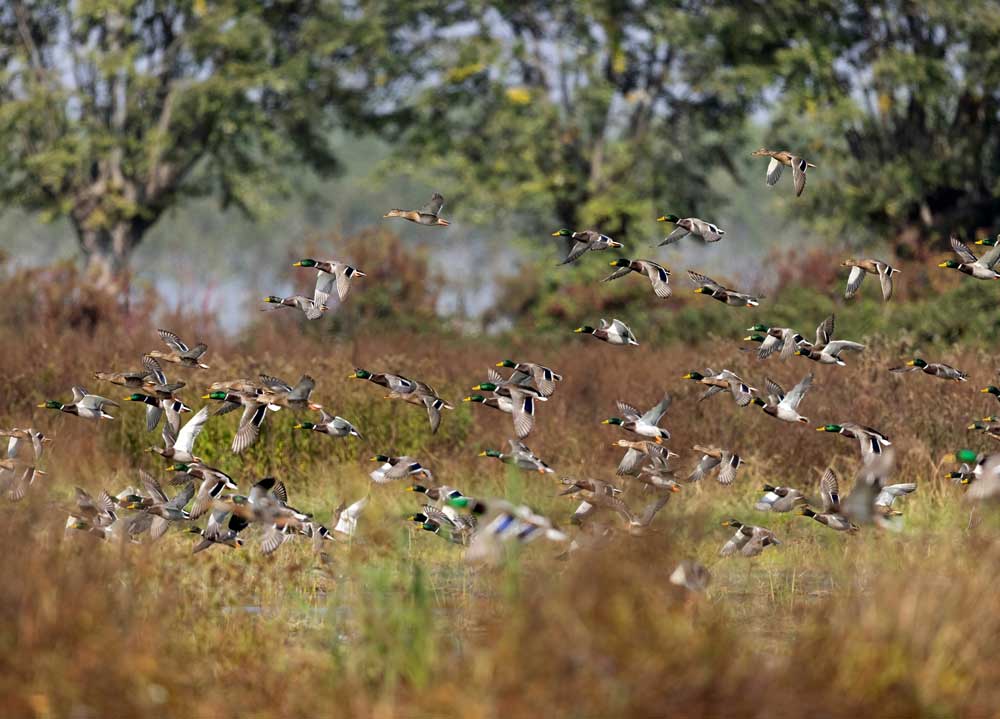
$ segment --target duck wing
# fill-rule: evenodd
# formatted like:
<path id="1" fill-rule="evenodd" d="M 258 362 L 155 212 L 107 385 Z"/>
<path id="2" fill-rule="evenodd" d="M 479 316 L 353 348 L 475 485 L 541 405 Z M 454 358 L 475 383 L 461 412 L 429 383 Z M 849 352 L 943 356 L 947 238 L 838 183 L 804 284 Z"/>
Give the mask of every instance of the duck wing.
<path id="1" fill-rule="evenodd" d="M 965 243 L 961 241 L 958 237 L 953 235 L 950 239 L 950 243 L 953 250 L 960 258 L 964 263 L 973 264 L 978 261 L 974 254 Z"/>
<path id="2" fill-rule="evenodd" d="M 804 190 L 806 182 L 806 171 L 808 166 L 806 161 L 802 158 L 793 156 L 791 159 L 794 185 L 795 189 L 795 193 L 797 197 L 801 195 Z"/>
<path id="3" fill-rule="evenodd" d="M 766 184 L 770 187 L 774 186 L 779 180 L 782 174 L 783 164 L 775 158 L 771 158 L 766 171 Z"/>
<path id="4" fill-rule="evenodd" d="M 189 348 L 175 333 L 162 329 L 158 329 L 157 332 L 163 342 L 171 349 L 180 354 L 188 352 Z"/>
<path id="5" fill-rule="evenodd" d="M 430 201 L 421 208 L 419 212 L 422 214 L 437 216 L 442 208 L 444 203 L 444 198 L 439 192 L 434 192 L 431 197 Z"/>
<path id="6" fill-rule="evenodd" d="M 844 298 L 849 299 L 853 297 L 861 286 L 866 274 L 866 272 L 860 267 L 854 266 L 856 267 L 852 267 L 848 278 Z"/>

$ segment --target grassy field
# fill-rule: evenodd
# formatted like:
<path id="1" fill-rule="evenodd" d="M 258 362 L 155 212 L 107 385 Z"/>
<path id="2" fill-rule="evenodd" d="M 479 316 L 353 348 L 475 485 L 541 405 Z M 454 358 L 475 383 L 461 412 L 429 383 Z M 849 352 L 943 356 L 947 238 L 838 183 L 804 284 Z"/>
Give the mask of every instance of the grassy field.
<path id="1" fill-rule="evenodd" d="M 6 317 L 0 427 L 35 425 L 56 437 L 43 466 L 50 473 L 21 503 L 0 505 L 6 580 L 0 584 L 0 711 L 5 716 L 129 716 L 149 713 L 196 716 L 736 716 L 978 716 L 993 714 L 1000 700 L 994 656 L 1000 616 L 995 587 L 1000 519 L 991 507 L 964 503 L 961 489 L 943 478 L 947 454 L 961 447 L 989 450 L 988 439 L 964 430 L 969 421 L 995 412 L 996 400 L 977 391 L 995 377 L 994 359 L 987 351 L 943 348 L 933 356 L 971 373 L 969 384 L 886 372 L 902 358 L 897 348 L 875 337 L 848 368 L 820 367 L 803 359 L 760 361 L 737 348 L 749 315 L 736 310 L 732 340 L 665 348 L 617 348 L 571 333 L 547 346 L 527 342 L 360 334 L 348 342 L 277 320 L 238 340 L 180 317 L 161 320 L 184 337 L 209 342 L 208 372 L 173 371 L 193 404 L 210 381 L 267 373 L 293 381 L 307 371 L 318 380 L 314 400 L 356 423 L 366 440 L 336 440 L 290 429 L 296 418 L 288 411 L 269 416 L 261 441 L 240 458 L 227 452 L 237 417 L 212 418 L 197 444 L 198 453 L 239 480 L 243 491 L 260 476 L 276 475 L 289 486 L 291 503 L 327 520 L 337 503 L 372 496 L 353 543 L 327 544 L 328 562 L 314 554 L 308 541 L 288 542 L 274 557 L 261 557 L 253 541 L 241 550 L 216 549 L 191 557 L 195 537 L 175 529 L 156 544 L 119 546 L 62 535 L 73 486 L 114 492 L 136 481 L 139 466 L 168 476 L 158 458 L 141 451 L 159 438 L 144 432 L 141 409 L 124 402 L 116 421 L 97 424 L 33 407 L 47 398 L 66 398 L 76 382 L 114 398 L 125 393 L 91 379 L 93 371 L 137 367 L 142 351 L 158 346 L 153 324 L 135 307 L 131 315 L 96 321 Z M 619 531 L 608 545 L 558 560 L 565 547 L 538 541 L 497 567 L 468 566 L 460 549 L 402 520 L 418 506 L 403 483 L 374 487 L 367 477 L 375 453 L 415 455 L 433 469 L 438 479 L 476 497 L 504 496 L 531 504 L 568 530 L 575 501 L 557 496 L 559 476 L 612 477 L 621 451 L 610 446 L 622 433 L 601 423 L 619 398 L 644 409 L 668 389 L 675 399 L 665 420 L 681 477 L 697 462 L 692 443 L 730 447 L 750 461 L 731 488 L 710 481 L 683 486 L 643 537 Z M 856 442 L 813 431 L 813 426 L 841 420 L 869 424 L 888 434 L 897 450 L 897 481 L 917 481 L 919 490 L 901 503 L 904 531 L 837 534 L 802 516 L 757 513 L 751 508 L 763 482 L 815 490 L 822 470 L 832 465 L 849 484 L 859 462 Z M 477 453 L 503 444 L 510 434 L 509 416 L 458 401 L 503 358 L 539 360 L 566 376 L 526 443 L 557 470 L 553 476 L 521 474 Z M 720 396 L 698 403 L 701 387 L 679 378 L 706 365 L 733 369 L 761 388 L 766 374 L 788 387 L 813 369 L 816 382 L 800 408 L 812 425 L 788 425 Z M 345 378 L 355 367 L 396 371 L 429 382 L 457 406 L 432 437 L 421 409 L 382 399 L 379 387 Z M 783 543 L 754 560 L 716 556 L 732 531 L 719 525 L 729 516 L 772 527 Z M 705 563 L 713 576 L 707 592 L 695 596 L 667 581 L 677 562 L 688 557 Z"/>

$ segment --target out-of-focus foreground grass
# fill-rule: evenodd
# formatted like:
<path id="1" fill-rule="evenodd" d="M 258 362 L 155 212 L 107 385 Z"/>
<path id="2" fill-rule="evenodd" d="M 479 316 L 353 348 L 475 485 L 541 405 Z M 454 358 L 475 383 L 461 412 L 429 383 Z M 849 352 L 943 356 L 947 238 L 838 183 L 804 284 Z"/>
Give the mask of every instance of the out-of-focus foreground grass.
<path id="1" fill-rule="evenodd" d="M 208 372 L 167 369 L 193 405 L 209 381 L 268 373 L 293 381 L 306 371 L 317 379 L 316 401 L 356 423 L 366 440 L 337 440 L 294 431 L 289 410 L 269 416 L 260 443 L 240 458 L 227 452 L 237 416 L 213 417 L 199 441 L 198 453 L 239 480 L 242 490 L 269 473 L 287 482 L 291 503 L 327 520 L 337 503 L 372 495 L 353 543 L 327 544 L 328 563 L 314 554 L 308 541 L 290 542 L 268 559 L 250 542 L 241 551 L 217 547 L 192 558 L 193 536 L 175 529 L 156 544 L 116 546 L 62 533 L 73 486 L 114 491 L 136 482 L 138 466 L 167 477 L 158 459 L 141 451 L 160 437 L 144 433 L 141 408 L 125 403 L 114 422 L 94 423 L 36 408 L 46 398 L 66 398 L 73 383 L 117 399 L 125 392 L 90 379 L 94 371 L 137 367 L 142 351 L 158 346 L 152 322 L 137 308 L 109 320 L 6 316 L 1 324 L 4 349 L 0 426 L 36 426 L 56 437 L 43 466 L 50 472 L 21 503 L 0 505 L 0 540 L 5 558 L 0 586 L 0 712 L 5 716 L 240 716 L 437 715 L 470 717 L 576 715 L 907 716 L 992 714 L 1000 701 L 995 645 L 1000 632 L 998 517 L 990 507 L 971 508 L 943 474 L 945 454 L 961 446 L 990 447 L 963 427 L 994 410 L 996 400 L 977 391 L 995 376 L 994 358 L 982 351 L 943 348 L 938 358 L 970 372 L 973 382 L 952 385 L 923 375 L 891 376 L 886 370 L 901 358 L 877 338 L 844 369 L 773 358 L 764 364 L 736 349 L 747 315 L 734 310 L 733 340 L 664 349 L 614 347 L 572 334 L 547 347 L 530 343 L 357 333 L 351 341 L 300 329 L 290 315 L 272 315 L 239 341 L 183 317 L 162 320 L 185 338 L 209 342 Z M 555 559 L 565 548 L 538 541 L 496 568 L 466 566 L 459 549 L 402 521 L 417 505 L 404 484 L 370 486 L 371 454 L 416 454 L 442 481 L 476 497 L 503 495 L 532 504 L 566 528 L 576 502 L 558 496 L 555 479 L 515 473 L 477 452 L 502 445 L 510 433 L 509 416 L 458 401 L 502 358 L 542 361 L 567 378 L 538 412 L 539 422 L 527 443 L 562 475 L 612 478 L 621 451 L 609 446 L 621 434 L 598 421 L 613 413 L 616 398 L 647 408 L 668 388 L 675 398 L 666 420 L 681 477 L 698 461 L 690 446 L 696 442 L 727 446 L 750 460 L 730 489 L 707 480 L 674 496 L 644 537 L 619 532 L 607 546 Z M 813 431 L 815 425 L 839 420 L 870 424 L 890 435 L 898 452 L 898 481 L 918 481 L 918 492 L 902 502 L 905 531 L 837 534 L 801 516 L 757 514 L 751 506 L 763 481 L 815 490 L 821 470 L 832 464 L 849 483 L 857 464 L 857 443 Z M 813 426 L 781 424 L 754 408 L 738 409 L 726 395 L 698 403 L 701 387 L 679 379 L 687 370 L 727 366 L 762 388 L 765 374 L 789 387 L 810 370 L 817 381 L 801 407 Z M 345 378 L 355 366 L 396 371 L 429 382 L 457 406 L 432 437 L 421 409 L 384 400 L 378 387 Z M 716 557 L 731 531 L 718 525 L 729 516 L 772 527 L 784 544 L 753 560 Z M 698 558 L 714 577 L 707 592 L 693 597 L 667 580 L 681 558 Z"/>

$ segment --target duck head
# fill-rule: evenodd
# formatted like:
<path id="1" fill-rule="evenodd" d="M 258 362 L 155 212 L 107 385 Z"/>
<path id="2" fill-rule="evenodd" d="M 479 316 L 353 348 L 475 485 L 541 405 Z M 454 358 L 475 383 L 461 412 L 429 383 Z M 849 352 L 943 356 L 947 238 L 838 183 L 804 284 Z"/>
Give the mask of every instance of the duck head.
<path id="1" fill-rule="evenodd" d="M 310 258 L 305 258 L 293 263 L 292 267 L 302 267 L 311 268 L 317 266 L 317 261 Z"/>

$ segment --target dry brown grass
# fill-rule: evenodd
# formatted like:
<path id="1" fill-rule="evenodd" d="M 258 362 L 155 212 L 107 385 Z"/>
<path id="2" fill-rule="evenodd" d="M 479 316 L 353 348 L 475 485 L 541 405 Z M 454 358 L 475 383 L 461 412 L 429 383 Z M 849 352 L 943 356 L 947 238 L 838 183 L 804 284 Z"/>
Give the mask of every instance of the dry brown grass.
<path id="1" fill-rule="evenodd" d="M 147 442 L 137 407 L 123 406 L 115 423 L 94 424 L 33 407 L 44 399 L 64 397 L 75 382 L 114 397 L 119 393 L 90 379 L 94 370 L 131 367 L 158 341 L 148 317 L 102 308 L 95 323 L 73 324 L 59 311 L 2 317 L 4 351 L 0 426 L 34 424 L 57 436 L 46 466 L 52 475 L 22 503 L 0 507 L 0 546 L 5 547 L 5 581 L 0 583 L 0 714 L 27 716 L 497 716 L 986 716 L 1000 705 L 994 650 L 1000 613 L 993 589 L 1000 553 L 997 516 L 984 507 L 972 518 L 957 489 L 941 479 L 943 456 L 961 446 L 990 447 L 963 429 L 970 419 L 995 412 L 995 399 L 976 391 L 995 376 L 993 357 L 975 350 L 941 350 L 937 357 L 969 372 L 974 381 L 959 386 L 921 375 L 889 376 L 898 352 L 877 340 L 847 368 L 819 367 L 802 359 L 763 362 L 735 349 L 746 315 L 734 325 L 733 341 L 667 348 L 618 348 L 568 333 L 546 345 L 408 334 L 340 336 L 301 331 L 288 316 L 268 315 L 252 335 L 237 340 L 182 316 L 160 320 L 186 338 L 209 342 L 208 373 L 171 373 L 190 383 L 192 402 L 209 380 L 268 372 L 292 380 L 305 371 L 317 378 L 316 400 L 359 424 L 364 444 L 292 434 L 287 411 L 270 418 L 260 445 L 240 459 L 225 452 L 236 421 L 230 416 L 211 421 L 200 450 L 247 485 L 266 471 L 285 479 L 297 504 L 326 519 L 335 503 L 368 492 L 366 457 L 375 452 L 411 452 L 427 460 L 440 478 L 472 495 L 514 494 L 565 524 L 574 502 L 555 497 L 554 481 L 507 473 L 496 461 L 475 457 L 480 448 L 500 446 L 510 434 L 507 416 L 458 402 L 502 358 L 542 361 L 566 376 L 555 397 L 539 407 L 539 426 L 527 442 L 562 475 L 612 476 L 619 454 L 610 447 L 618 431 L 598 424 L 619 398 L 645 408 L 669 388 L 675 399 L 666 420 L 682 470 L 694 464 L 690 444 L 708 442 L 733 447 L 752 462 L 729 490 L 709 482 L 677 494 L 645 537 L 620 536 L 603 550 L 556 561 L 557 548 L 539 542 L 498 569 L 466 567 L 457 549 L 400 521 L 414 500 L 398 486 L 375 489 L 356 544 L 331 548 L 332 564 L 321 564 L 302 541 L 265 560 L 252 549 L 191 554 L 191 537 L 176 530 L 155 545 L 117 547 L 63 536 L 64 507 L 74 486 L 116 489 L 133 480 L 136 466 L 162 469 L 140 450 Z M 726 396 L 699 403 L 700 387 L 679 377 L 705 365 L 729 367 L 760 387 L 766 374 L 788 387 L 812 369 L 817 383 L 800 408 L 816 424 L 849 419 L 881 428 L 897 447 L 900 481 L 916 479 L 921 489 L 905 503 L 906 531 L 838 536 L 801 517 L 755 515 L 750 502 L 762 481 L 811 487 L 829 463 L 849 478 L 857 463 L 855 443 L 735 407 Z M 433 438 L 419 409 L 382 400 L 378 387 L 345 379 L 354 366 L 393 370 L 430 382 L 458 406 Z M 772 526 L 786 544 L 753 561 L 716 559 L 728 533 L 718 521 L 731 515 Z M 714 580 L 706 595 L 693 597 L 666 581 L 677 559 L 695 556 L 710 566 Z"/>

